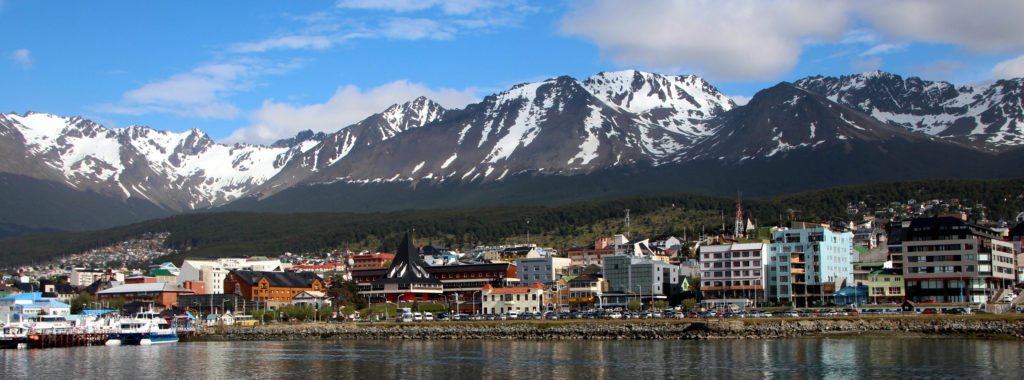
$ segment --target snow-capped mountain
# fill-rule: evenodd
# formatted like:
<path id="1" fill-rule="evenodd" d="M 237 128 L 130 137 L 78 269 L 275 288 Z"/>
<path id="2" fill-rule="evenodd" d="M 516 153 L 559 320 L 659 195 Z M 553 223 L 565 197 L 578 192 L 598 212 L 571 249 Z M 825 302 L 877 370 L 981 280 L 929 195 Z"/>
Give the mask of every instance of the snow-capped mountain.
<path id="1" fill-rule="evenodd" d="M 346 157 L 356 148 L 374 145 L 389 139 L 400 133 L 438 121 L 450 112 L 439 104 L 424 97 L 420 97 L 406 103 L 393 105 L 382 112 L 371 116 L 357 123 L 320 138 L 318 143 L 306 149 L 292 160 L 275 177 L 253 190 L 254 194 L 264 196 L 287 188 L 331 167 Z"/>
<path id="2" fill-rule="evenodd" d="M 1000 80 L 986 86 L 965 86 L 957 87 L 949 83 L 928 81 L 915 77 L 903 78 L 897 75 L 880 71 L 874 71 L 856 75 L 833 77 L 818 76 L 801 79 L 794 84 L 800 87 L 821 94 L 832 100 L 859 110 L 881 121 L 919 132 L 996 151 L 1004 150 L 1024 145 L 1024 79 Z"/>
<path id="3" fill-rule="evenodd" d="M 781 83 L 757 93 L 748 104 L 715 120 L 709 126 L 713 133 L 696 148 L 684 154 L 686 160 L 714 159 L 729 163 L 740 163 L 750 160 L 769 160 L 785 156 L 794 151 L 835 150 L 854 153 L 856 145 L 883 145 L 893 143 L 933 142 L 933 137 L 908 131 L 896 126 L 887 125 L 861 112 L 836 103 L 820 95 L 787 83 Z"/>
<path id="4" fill-rule="evenodd" d="M 768 194 L 835 185 L 901 179 L 963 177 L 985 178 L 1024 175 L 1015 163 L 1024 159 L 1021 100 L 1023 79 L 1005 80 L 983 87 L 960 87 L 877 72 L 839 78 L 813 77 L 764 89 L 741 107 L 703 79 L 629 70 L 600 73 L 582 80 L 566 76 L 516 86 L 458 110 L 449 110 L 423 97 L 387 109 L 332 133 L 303 132 L 268 146 L 219 144 L 197 129 L 174 134 L 136 126 L 120 129 L 106 128 L 81 118 L 36 113 L 0 115 L 0 201 L 19 202 L 19 210 L 48 209 L 29 222 L 13 211 L 0 212 L 0 224 L 40 228 L 77 229 L 98 226 L 97 218 L 122 223 L 183 211 L 216 207 L 248 211 L 374 211 L 415 207 L 481 206 L 514 199 L 530 202 L 579 199 L 579 195 L 600 187 L 602 194 L 628 195 L 646 191 L 733 191 L 742 186 Z M 62 208 L 88 203 L 91 217 L 60 224 L 46 222 L 60 217 Z"/>
<path id="5" fill-rule="evenodd" d="M 354 149 L 342 160 L 308 177 L 307 183 L 343 182 L 446 181 L 464 182 L 501 180 L 507 176 L 533 172 L 547 174 L 576 174 L 614 167 L 635 164 L 658 165 L 672 159 L 708 134 L 705 122 L 735 107 L 732 101 L 702 79 L 691 76 L 668 76 L 629 70 L 595 75 L 582 81 L 565 76 L 532 83 L 524 83 L 451 113 L 427 127 L 403 133 L 401 137 L 361 149 Z"/>
<path id="6" fill-rule="evenodd" d="M 200 130 L 194 129 L 179 133 L 164 132 L 145 127 L 133 126 L 121 129 L 107 128 L 79 117 L 64 117 L 41 113 L 13 114 L 0 114 L 0 142 L 8 153 L 0 167 L 3 172 L 63 183 L 75 189 L 94 192 L 121 199 L 135 198 L 142 199 L 169 210 L 182 211 L 219 205 L 235 199 L 272 177 L 292 158 L 315 145 L 313 140 L 298 142 L 292 146 L 270 147 L 243 144 L 229 145 L 216 143 Z"/>

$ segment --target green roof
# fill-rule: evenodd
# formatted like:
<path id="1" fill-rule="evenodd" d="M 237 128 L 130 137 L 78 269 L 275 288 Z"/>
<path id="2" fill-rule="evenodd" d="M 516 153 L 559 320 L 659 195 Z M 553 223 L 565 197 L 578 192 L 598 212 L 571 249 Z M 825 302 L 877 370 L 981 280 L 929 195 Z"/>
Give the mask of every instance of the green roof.
<path id="1" fill-rule="evenodd" d="M 150 275 L 153 276 L 175 276 L 174 274 L 167 269 L 154 269 L 150 271 Z"/>
<path id="2" fill-rule="evenodd" d="M 868 251 L 868 249 L 867 248 L 860 245 L 854 245 L 853 247 L 857 252 L 862 254 Z"/>

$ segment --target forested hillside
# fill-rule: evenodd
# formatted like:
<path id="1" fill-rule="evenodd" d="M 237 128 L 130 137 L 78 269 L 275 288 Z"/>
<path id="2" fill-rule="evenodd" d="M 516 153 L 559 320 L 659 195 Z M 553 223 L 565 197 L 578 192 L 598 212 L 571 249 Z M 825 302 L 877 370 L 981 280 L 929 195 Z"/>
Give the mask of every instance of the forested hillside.
<path id="1" fill-rule="evenodd" d="M 99 231 L 72 233 L 54 233 L 4 240 L 0 246 L 0 266 L 42 262 L 60 256 L 110 244 L 147 232 L 171 232 L 167 245 L 182 252 L 169 260 L 179 262 L 184 257 L 205 257 L 251 255 L 278 255 L 284 252 L 313 252 L 339 249 L 388 251 L 394 247 L 405 231 L 414 230 L 418 244 L 431 244 L 465 250 L 480 244 L 525 243 L 528 228 L 531 242 L 556 248 L 590 244 L 594 238 L 624 231 L 625 209 L 631 212 L 631 231 L 634 237 L 648 237 L 661 235 L 694 236 L 702 230 L 711 231 L 731 225 L 736 199 L 688 194 L 668 194 L 586 202 L 550 207 L 509 207 L 485 209 L 417 210 L 367 214 L 345 213 L 276 214 L 270 213 L 200 213 L 181 215 Z M 794 218 L 806 221 L 828 221 L 847 220 L 899 205 L 909 200 L 952 199 L 970 207 L 982 203 L 989 220 L 1009 219 L 1024 209 L 1024 179 L 990 181 L 943 180 L 846 187 L 771 198 L 743 200 L 745 214 L 760 225 L 774 225 Z M 847 205 L 867 204 L 859 208 L 860 214 L 850 216 Z"/>

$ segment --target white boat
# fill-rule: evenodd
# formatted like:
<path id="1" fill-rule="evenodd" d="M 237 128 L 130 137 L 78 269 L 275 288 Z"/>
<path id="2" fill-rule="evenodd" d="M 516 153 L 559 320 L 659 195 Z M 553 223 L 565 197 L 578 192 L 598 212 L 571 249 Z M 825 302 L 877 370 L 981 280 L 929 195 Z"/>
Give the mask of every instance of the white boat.
<path id="1" fill-rule="evenodd" d="M 115 332 L 111 334 L 106 343 L 107 346 L 128 345 L 148 345 L 174 343 L 179 342 L 175 329 L 164 319 L 154 312 L 143 312 L 135 315 L 130 318 L 122 319 L 119 323 Z"/>
<path id="2" fill-rule="evenodd" d="M 23 325 L 29 329 L 31 333 L 45 333 L 49 334 L 70 332 L 74 327 L 70 321 L 69 322 L 65 316 L 42 315 L 31 318 L 32 319 L 23 323 Z"/>
<path id="3" fill-rule="evenodd" d="M 28 327 L 21 323 L 14 323 L 16 324 L 5 325 L 0 328 L 0 348 L 28 348 Z"/>

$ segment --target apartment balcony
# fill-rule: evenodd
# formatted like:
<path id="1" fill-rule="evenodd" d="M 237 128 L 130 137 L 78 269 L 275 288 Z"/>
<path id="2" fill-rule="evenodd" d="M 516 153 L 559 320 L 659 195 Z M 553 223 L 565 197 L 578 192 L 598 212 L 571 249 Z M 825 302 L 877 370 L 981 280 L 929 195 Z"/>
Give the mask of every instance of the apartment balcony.
<path id="1" fill-rule="evenodd" d="M 792 273 L 801 274 L 805 274 L 806 272 L 807 271 L 803 268 L 793 268 L 789 271 Z"/>

